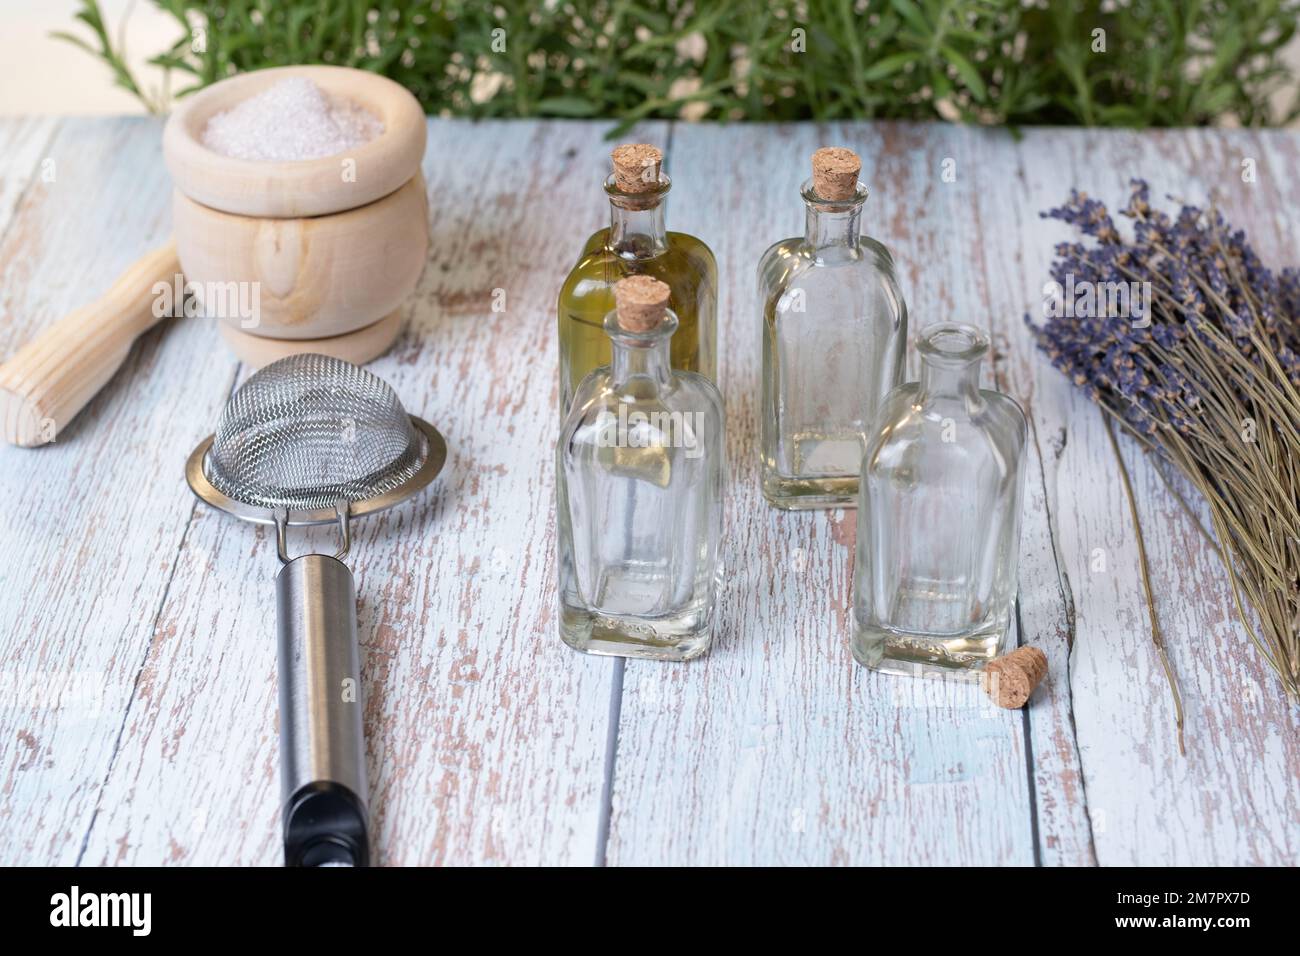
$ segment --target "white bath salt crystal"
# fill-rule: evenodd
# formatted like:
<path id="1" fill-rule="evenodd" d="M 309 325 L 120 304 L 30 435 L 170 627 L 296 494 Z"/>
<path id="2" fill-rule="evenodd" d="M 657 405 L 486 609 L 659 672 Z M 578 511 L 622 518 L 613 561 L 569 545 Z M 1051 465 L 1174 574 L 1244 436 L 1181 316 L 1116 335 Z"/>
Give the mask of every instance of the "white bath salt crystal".
<path id="1" fill-rule="evenodd" d="M 374 139 L 384 132 L 380 119 L 360 106 L 331 98 L 312 80 L 301 77 L 285 78 L 227 111 L 212 115 L 203 130 L 202 141 L 207 148 L 230 158 L 267 161 L 296 161 L 316 159 L 346 152 Z"/>

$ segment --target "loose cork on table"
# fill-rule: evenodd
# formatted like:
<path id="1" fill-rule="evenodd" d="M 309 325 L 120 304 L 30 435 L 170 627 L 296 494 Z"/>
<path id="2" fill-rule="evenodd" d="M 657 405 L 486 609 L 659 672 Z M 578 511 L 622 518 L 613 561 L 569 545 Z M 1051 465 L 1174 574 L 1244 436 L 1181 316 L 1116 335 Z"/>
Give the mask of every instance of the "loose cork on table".
<path id="1" fill-rule="evenodd" d="M 1046 655 L 1036 647 L 1026 646 L 1017 649 L 988 663 L 981 677 L 982 684 L 997 706 L 1010 709 L 1023 707 L 1047 672 L 1048 666 Z"/>

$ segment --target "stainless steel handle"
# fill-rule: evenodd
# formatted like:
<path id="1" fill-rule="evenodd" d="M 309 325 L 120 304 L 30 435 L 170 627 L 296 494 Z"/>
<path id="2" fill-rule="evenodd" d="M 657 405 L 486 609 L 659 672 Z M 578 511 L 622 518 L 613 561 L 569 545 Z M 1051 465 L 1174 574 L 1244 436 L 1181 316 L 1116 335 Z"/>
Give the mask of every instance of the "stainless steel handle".
<path id="1" fill-rule="evenodd" d="M 346 865 L 361 866 L 368 864 L 367 791 L 354 584 L 350 570 L 334 557 L 308 553 L 285 564 L 276 579 L 279 669 L 279 713 L 285 859 L 288 866 Z"/>

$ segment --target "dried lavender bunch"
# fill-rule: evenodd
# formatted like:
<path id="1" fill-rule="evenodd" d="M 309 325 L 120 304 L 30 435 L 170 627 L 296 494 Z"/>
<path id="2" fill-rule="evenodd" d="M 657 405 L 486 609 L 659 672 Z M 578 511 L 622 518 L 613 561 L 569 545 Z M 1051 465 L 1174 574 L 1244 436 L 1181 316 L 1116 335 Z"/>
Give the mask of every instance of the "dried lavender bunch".
<path id="1" fill-rule="evenodd" d="M 1095 241 L 1058 244 L 1051 278 L 1064 289 L 1082 289 L 1080 309 L 1049 307 L 1041 326 L 1025 316 L 1039 346 L 1065 374 L 1148 451 L 1176 467 L 1205 498 L 1213 524 L 1213 541 L 1229 574 L 1240 619 L 1291 697 L 1300 699 L 1300 272 L 1292 268 L 1276 273 L 1262 264 L 1243 231 L 1233 229 L 1216 210 L 1183 205 L 1175 217 L 1151 207 L 1148 183 L 1136 179 L 1123 215 L 1133 220 L 1133 239 L 1125 241 L 1103 203 L 1075 191 L 1065 205 L 1042 214 L 1071 224 Z M 1105 295 L 1121 282 L 1134 296 Z M 1245 604 L 1254 608 L 1260 629 L 1253 627 Z"/>

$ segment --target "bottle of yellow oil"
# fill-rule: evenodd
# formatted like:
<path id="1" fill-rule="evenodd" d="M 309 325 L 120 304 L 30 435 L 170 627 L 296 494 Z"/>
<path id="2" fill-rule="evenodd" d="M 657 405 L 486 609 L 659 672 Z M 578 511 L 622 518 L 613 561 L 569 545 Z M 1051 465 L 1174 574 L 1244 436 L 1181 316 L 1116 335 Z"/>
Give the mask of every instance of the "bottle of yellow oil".
<path id="1" fill-rule="evenodd" d="M 586 241 L 578 260 L 561 289 L 557 306 L 560 350 L 560 414 L 567 414 L 576 386 L 591 370 L 611 362 L 611 345 L 602 323 L 615 306 L 613 285 L 628 275 L 646 275 L 665 283 L 670 288 L 670 306 L 680 322 L 671 344 L 672 368 L 697 372 L 716 382 L 716 355 L 717 267 L 714 255 L 701 240 L 683 233 L 666 231 L 665 220 L 666 198 L 672 183 L 662 171 L 662 152 L 648 144 L 623 145 L 612 151 L 614 171 L 604 183 L 611 207 L 610 226 L 596 232 Z"/>

